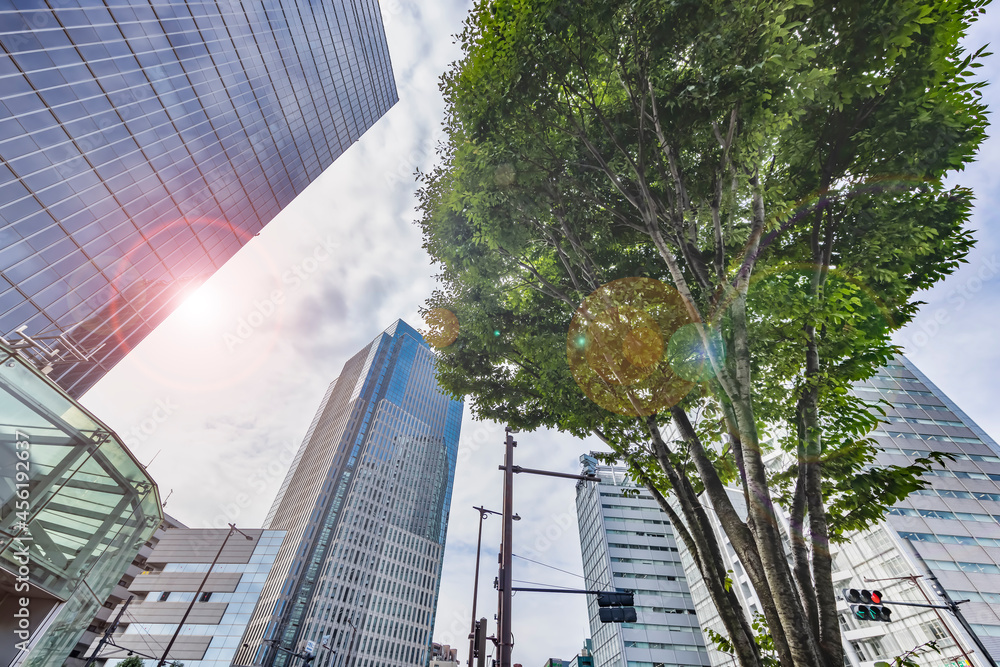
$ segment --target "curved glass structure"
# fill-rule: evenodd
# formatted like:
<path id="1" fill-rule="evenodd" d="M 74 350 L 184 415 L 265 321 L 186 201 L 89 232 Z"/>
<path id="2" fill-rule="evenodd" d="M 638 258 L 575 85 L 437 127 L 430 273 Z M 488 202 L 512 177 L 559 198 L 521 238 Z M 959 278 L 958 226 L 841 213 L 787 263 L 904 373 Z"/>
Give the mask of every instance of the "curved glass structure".
<path id="1" fill-rule="evenodd" d="M 9 637 L 20 631 L 18 646 L 0 648 L 0 663 L 40 667 L 62 663 L 142 547 L 163 519 L 157 487 L 116 435 L 12 349 L 0 343 L 0 465 L 5 473 L 0 478 L 0 589 L 15 595 L 0 597 L 0 632 Z"/>

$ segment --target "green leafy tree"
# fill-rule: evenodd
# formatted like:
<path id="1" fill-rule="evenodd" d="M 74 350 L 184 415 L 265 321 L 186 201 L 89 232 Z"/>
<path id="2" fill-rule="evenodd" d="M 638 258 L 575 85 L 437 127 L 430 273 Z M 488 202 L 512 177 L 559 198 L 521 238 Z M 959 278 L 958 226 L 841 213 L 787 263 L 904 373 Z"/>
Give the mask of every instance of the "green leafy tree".
<path id="1" fill-rule="evenodd" d="M 848 393 L 851 383 L 870 377 L 898 352 L 889 337 L 916 312 L 915 294 L 952 272 L 973 244 L 966 229 L 972 193 L 941 180 L 970 161 L 984 136 L 985 110 L 971 73 L 981 52 L 966 55 L 957 43 L 986 0 L 906 0 L 890 3 L 867 2 L 668 0 L 495 0 L 476 3 L 459 38 L 465 54 L 441 79 L 448 109 L 441 165 L 421 177 L 424 245 L 441 268 L 441 289 L 427 303 L 432 312 L 453 311 L 460 322 L 459 336 L 442 350 L 439 378 L 450 391 L 468 396 L 475 414 L 530 429 L 543 425 L 601 437 L 654 494 L 690 552 L 720 613 L 731 652 L 744 664 L 843 665 L 829 543 L 878 520 L 891 504 L 924 485 L 920 476 L 943 457 L 935 454 L 905 466 L 876 466 L 877 445 L 870 436 L 881 410 Z M 762 601 L 766 634 L 756 629 L 732 592 L 706 511 L 710 504 Z M 787 560 L 772 509 L 784 506 L 792 520 L 792 565 Z M 746 517 L 733 506 L 726 486 L 743 489 Z"/>
<path id="2" fill-rule="evenodd" d="M 144 662 L 139 656 L 133 655 L 128 657 L 123 661 L 119 663 L 119 667 L 144 667 Z"/>

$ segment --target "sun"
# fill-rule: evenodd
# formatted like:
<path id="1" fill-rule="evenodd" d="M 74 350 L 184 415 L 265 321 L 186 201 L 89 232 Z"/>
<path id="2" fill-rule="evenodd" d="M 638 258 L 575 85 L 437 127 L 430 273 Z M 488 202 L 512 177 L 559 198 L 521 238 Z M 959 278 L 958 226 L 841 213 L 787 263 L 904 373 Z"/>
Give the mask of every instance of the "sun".
<path id="1" fill-rule="evenodd" d="M 218 317 L 220 303 L 215 292 L 204 284 L 195 288 L 186 296 L 181 304 L 175 311 L 175 315 L 186 327 L 207 326 Z"/>

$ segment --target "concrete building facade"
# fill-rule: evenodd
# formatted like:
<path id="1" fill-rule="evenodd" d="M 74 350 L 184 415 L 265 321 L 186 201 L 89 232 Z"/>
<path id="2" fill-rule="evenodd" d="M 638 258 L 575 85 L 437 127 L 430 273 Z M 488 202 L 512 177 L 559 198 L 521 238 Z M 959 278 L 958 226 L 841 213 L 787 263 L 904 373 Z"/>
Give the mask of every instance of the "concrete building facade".
<path id="1" fill-rule="evenodd" d="M 133 579 L 128 591 L 133 597 L 113 637 L 114 645 L 105 647 L 99 655 L 105 667 L 117 665 L 131 652 L 160 659 L 189 606 L 191 611 L 167 657 L 190 667 L 229 667 L 233 659 L 284 537 L 284 532 L 258 529 L 241 529 L 226 540 L 229 529 L 199 529 L 169 527 L 164 529 L 146 561 L 146 568 Z M 209 573 L 209 566 L 218 555 L 218 560 Z"/>
<path id="2" fill-rule="evenodd" d="M 400 319 L 349 360 L 329 388 L 273 504 L 267 523 L 269 528 L 287 530 L 289 537 L 275 564 L 244 640 L 247 646 L 238 656 L 238 665 L 287 665 L 289 655 L 275 649 L 301 651 L 310 640 L 328 646 L 316 656 L 315 667 L 410 667 L 428 663 L 440 579 L 463 404 L 444 395 L 435 380 L 435 355 L 417 331 Z"/>
<path id="3" fill-rule="evenodd" d="M 577 508 L 584 574 L 588 590 L 633 590 L 638 619 L 636 623 L 615 624 L 599 622 L 596 596 L 588 596 L 593 664 L 597 667 L 654 667 L 659 664 L 674 667 L 703 667 L 710 664 L 692 597 L 681 562 L 678 546 L 668 520 L 651 495 L 633 482 L 623 467 L 600 464 L 594 456 L 582 456 L 583 472 L 600 476 L 599 484 L 577 483 Z"/>
<path id="4" fill-rule="evenodd" d="M 970 600 L 961 609 L 995 661 L 1000 659 L 1000 450 L 995 441 L 909 361 L 899 357 L 868 381 L 856 385 L 854 392 L 867 400 L 883 400 L 887 420 L 872 434 L 882 449 L 875 463 L 903 465 L 933 450 L 948 452 L 956 458 L 927 477 L 930 486 L 896 505 L 881 524 L 832 547 L 834 558 L 834 583 L 837 588 L 876 588 L 889 600 L 941 604 L 927 582 L 928 567 L 954 600 Z M 949 612 L 894 606 L 892 624 L 859 621 L 852 615 L 846 602 L 839 603 L 847 665 L 851 667 L 869 667 L 917 648 L 919 663 L 928 667 L 986 667 L 968 635 Z M 734 572 L 734 589 L 750 613 L 760 610 L 759 602 L 714 513 L 710 513 L 728 568 Z M 723 633 L 722 625 L 690 556 L 681 553 L 702 626 Z M 732 657 L 709 648 L 713 667 L 734 665 Z M 742 491 L 733 488 L 729 493 L 735 507 L 746 516 Z M 788 517 L 777 507 L 780 529 L 787 540 Z M 768 465 L 782 468 L 787 462 L 776 456 Z M 940 654 L 926 645 L 934 641 Z"/>

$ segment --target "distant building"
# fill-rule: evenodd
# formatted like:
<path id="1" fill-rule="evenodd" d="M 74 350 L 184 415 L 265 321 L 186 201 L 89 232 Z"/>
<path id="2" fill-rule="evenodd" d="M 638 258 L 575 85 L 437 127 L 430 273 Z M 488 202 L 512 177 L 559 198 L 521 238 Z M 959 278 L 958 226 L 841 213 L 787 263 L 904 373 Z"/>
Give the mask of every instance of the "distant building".
<path id="1" fill-rule="evenodd" d="M 436 356 L 417 331 L 399 319 L 345 363 L 339 377 L 330 385 L 274 502 L 267 521 L 268 528 L 288 530 L 288 538 L 269 577 L 235 664 L 285 667 L 291 659 L 277 648 L 301 652 L 310 640 L 330 647 L 318 652 L 312 667 L 411 667 L 429 662 L 463 407 L 440 389 L 435 376 Z"/>
<path id="2" fill-rule="evenodd" d="M 194 606 L 168 656 L 188 667 L 228 667 L 232 662 L 247 624 L 284 538 L 284 532 L 258 529 L 241 529 L 251 540 L 236 532 L 229 539 L 219 554 L 229 529 L 167 528 L 147 559 L 146 569 L 134 578 L 128 592 L 134 596 L 113 638 L 114 646 L 105 646 L 100 655 L 107 667 L 117 665 L 131 652 L 159 659 L 192 602 Z M 218 554 L 218 559 L 206 581 L 210 565 Z M 204 580 L 205 584 L 195 600 L 197 590 Z"/>
<path id="3" fill-rule="evenodd" d="M 594 662 L 592 652 L 592 639 L 586 639 L 583 647 L 578 655 L 573 657 L 569 662 L 569 667 L 594 667 Z"/>
<path id="4" fill-rule="evenodd" d="M 96 618 L 106 620 L 112 611 L 101 607 L 111 595 L 123 593 L 128 569 L 163 519 L 157 486 L 116 434 L 12 349 L 0 342 L 0 468 L 6 472 L 0 478 L 0 590 L 11 592 L 0 597 L 0 666 L 48 667 L 63 664 Z"/>
<path id="5" fill-rule="evenodd" d="M 594 667 L 652 667 L 659 664 L 699 667 L 710 664 L 693 602 L 669 521 L 654 499 L 629 479 L 623 467 L 602 465 L 593 456 L 582 456 L 583 472 L 598 475 L 602 480 L 597 484 L 578 483 L 577 488 L 577 509 L 584 573 L 588 590 L 634 590 L 638 622 L 624 624 L 600 623 L 596 596 L 587 596 L 593 647 L 592 654 Z"/>
<path id="6" fill-rule="evenodd" d="M 267 3 L 156 3 L 122 0 L 110 3 L 52 3 L 5 2 L 0 7 L 0 305 L 0 335 L 13 343 L 28 337 L 40 344 L 30 348 L 42 367 L 52 364 L 51 376 L 74 398 L 82 395 L 169 314 L 191 289 L 214 273 L 383 115 L 398 99 L 379 7 L 375 0 L 277 0 Z"/>
<path id="7" fill-rule="evenodd" d="M 438 643 L 432 643 L 431 647 L 429 667 L 458 667 L 459 664 L 457 655 L 458 650 L 448 645 L 442 645 Z"/>
<path id="8" fill-rule="evenodd" d="M 551 658 L 545 663 L 544 667 L 594 667 L 593 658 L 591 654 L 591 640 L 587 639 L 583 648 L 578 655 L 569 660 L 564 660 L 555 658 Z"/>

